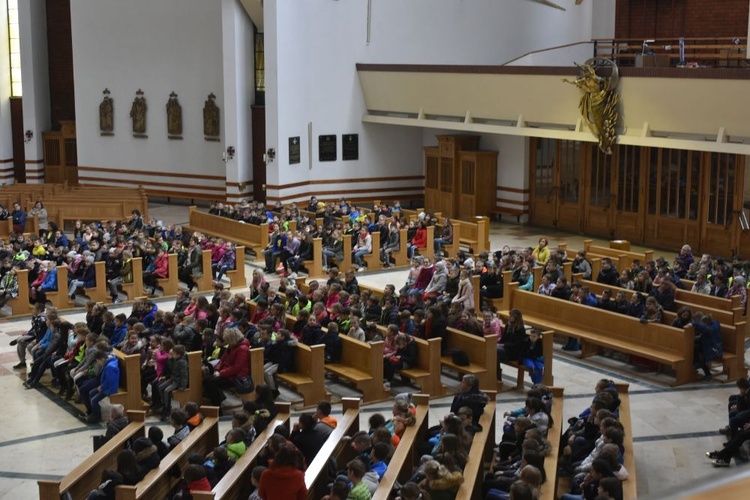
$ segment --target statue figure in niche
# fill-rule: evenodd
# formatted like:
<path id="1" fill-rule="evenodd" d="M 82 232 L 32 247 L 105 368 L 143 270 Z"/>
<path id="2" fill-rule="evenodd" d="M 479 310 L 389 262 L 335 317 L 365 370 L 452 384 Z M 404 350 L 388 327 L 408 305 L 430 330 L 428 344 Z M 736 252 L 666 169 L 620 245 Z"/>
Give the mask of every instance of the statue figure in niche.
<path id="1" fill-rule="evenodd" d="M 173 91 L 170 95 L 166 108 L 167 114 L 168 134 L 174 136 L 178 136 L 182 135 L 182 108 L 178 101 L 178 95 Z"/>
<path id="2" fill-rule="evenodd" d="M 204 135 L 208 137 L 215 137 L 220 135 L 220 128 L 219 121 L 220 111 L 215 102 L 215 95 L 212 93 L 208 95 L 208 100 L 205 102 L 203 110 L 204 130 Z"/>
<path id="3" fill-rule="evenodd" d="M 134 134 L 145 134 L 146 130 L 146 118 L 147 106 L 143 91 L 140 88 L 136 93 L 136 97 L 133 102 L 130 113 L 130 116 L 132 120 L 132 129 Z"/>
<path id="4" fill-rule="evenodd" d="M 106 135 L 111 135 L 113 132 L 113 100 L 110 96 L 110 91 L 107 89 L 103 90 L 104 97 L 99 107 L 100 132 Z"/>

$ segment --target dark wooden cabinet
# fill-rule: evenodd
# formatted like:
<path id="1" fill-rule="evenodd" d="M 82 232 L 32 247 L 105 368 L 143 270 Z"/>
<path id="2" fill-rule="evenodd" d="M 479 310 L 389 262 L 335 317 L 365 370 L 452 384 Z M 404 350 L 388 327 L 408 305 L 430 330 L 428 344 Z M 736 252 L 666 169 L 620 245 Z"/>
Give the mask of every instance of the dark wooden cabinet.
<path id="1" fill-rule="evenodd" d="M 45 175 L 44 180 L 48 183 L 62 183 L 67 181 L 69 185 L 78 185 L 76 130 L 75 121 L 61 121 L 61 131 L 55 131 L 43 132 L 44 150 L 44 169 Z"/>

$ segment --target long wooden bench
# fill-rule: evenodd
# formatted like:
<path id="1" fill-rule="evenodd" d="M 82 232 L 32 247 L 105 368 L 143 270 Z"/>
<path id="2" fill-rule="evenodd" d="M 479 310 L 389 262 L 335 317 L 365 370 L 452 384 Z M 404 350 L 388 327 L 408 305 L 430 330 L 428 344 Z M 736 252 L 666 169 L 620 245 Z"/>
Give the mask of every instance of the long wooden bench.
<path id="1" fill-rule="evenodd" d="M 372 252 L 363 256 L 362 259 L 365 263 L 368 271 L 373 271 L 382 269 L 383 265 L 380 259 L 380 233 L 377 231 L 371 233 L 371 240 Z"/>
<path id="2" fill-rule="evenodd" d="M 544 356 L 544 372 L 542 378 L 542 383 L 549 387 L 554 385 L 554 378 L 552 368 L 553 362 L 554 340 L 554 331 L 549 330 L 541 332 L 541 338 Z M 524 391 L 524 376 L 527 369 L 522 363 L 516 362 L 502 362 L 502 364 L 506 364 L 517 369 L 517 381 L 515 389 L 519 391 Z"/>
<path id="3" fill-rule="evenodd" d="M 412 401 L 416 406 L 416 423 L 412 427 L 407 427 L 389 463 L 388 467 L 372 497 L 373 499 L 382 500 L 388 499 L 395 483 L 405 484 L 412 475 L 414 467 L 419 463 L 420 457 L 417 444 L 425 440 L 428 428 L 429 400 L 429 395 L 418 394 L 413 396 Z"/>
<path id="4" fill-rule="evenodd" d="M 235 269 L 229 270 L 225 273 L 230 282 L 230 288 L 235 288 L 239 287 L 246 288 L 247 284 L 245 262 L 245 247 L 240 245 L 235 247 Z"/>
<path id="5" fill-rule="evenodd" d="M 342 404 L 343 416 L 339 418 L 336 426 L 305 472 L 305 483 L 308 490 L 308 500 L 315 500 L 320 499 L 328 493 L 327 486 L 330 481 L 327 473 L 331 458 L 336 462 L 336 470 L 344 469 L 349 460 L 354 458 L 354 453 L 345 437 L 351 437 L 359 431 L 360 403 L 359 398 L 342 398 Z"/>
<path id="6" fill-rule="evenodd" d="M 564 388 L 560 387 L 551 387 L 552 395 L 552 405 L 550 414 L 553 422 L 548 429 L 547 438 L 551 446 L 550 454 L 544 458 L 544 465 L 546 480 L 541 486 L 539 500 L 554 500 L 558 499 L 557 492 L 558 457 L 561 444 L 563 421 L 563 398 Z"/>
<path id="7" fill-rule="evenodd" d="M 264 372 L 264 348 L 254 348 L 249 350 L 250 377 L 255 385 L 262 383 L 265 383 Z M 245 400 L 250 400 L 254 399 L 254 392 L 244 394 L 239 394 L 240 399 Z"/>
<path id="8" fill-rule="evenodd" d="M 113 349 L 113 354 L 117 357 L 120 370 L 120 387 L 117 393 L 113 394 L 109 397 L 111 404 L 122 404 L 126 410 L 143 410 L 144 406 L 141 391 L 141 363 L 139 354 L 126 355 L 118 349 Z"/>
<path id="9" fill-rule="evenodd" d="M 168 273 L 167 278 L 156 278 L 157 286 L 161 288 L 164 296 L 169 297 L 176 295 L 179 287 L 178 270 L 178 260 L 176 254 L 170 253 L 168 256 Z"/>
<path id="10" fill-rule="evenodd" d="M 619 270 L 630 269 L 634 260 L 639 260 L 643 267 L 649 261 L 654 260 L 654 250 L 647 250 L 641 253 L 628 251 L 616 248 L 594 245 L 593 240 L 584 240 L 584 249 L 587 253 L 605 257 L 618 257 L 620 265 Z"/>
<path id="11" fill-rule="evenodd" d="M 172 397 L 175 401 L 179 402 L 182 407 L 189 402 L 201 403 L 203 399 L 203 392 L 202 351 L 192 351 L 187 353 L 188 369 L 188 387 L 184 390 L 176 390 L 172 392 Z"/>
<path id="12" fill-rule="evenodd" d="M 473 254 L 479 254 L 485 252 L 490 252 L 489 227 L 489 218 L 485 216 L 477 216 L 471 221 L 461 220 L 461 233 L 459 241 L 471 249 Z"/>
<path id="13" fill-rule="evenodd" d="M 624 452 L 623 456 L 624 462 L 623 464 L 629 473 L 628 479 L 622 483 L 624 499 L 637 498 L 637 486 L 635 456 L 633 441 L 633 430 L 629 398 L 629 384 L 625 383 L 614 383 L 619 393 L 620 404 L 619 407 L 619 419 L 625 431 L 625 435 L 623 444 Z"/>
<path id="14" fill-rule="evenodd" d="M 106 263 L 103 261 L 94 262 L 96 286 L 89 288 L 80 287 L 79 290 L 91 301 L 102 303 L 112 302 L 106 282 Z"/>
<path id="15" fill-rule="evenodd" d="M 202 250 L 201 254 L 202 264 L 202 272 L 200 278 L 193 278 L 196 284 L 197 291 L 202 292 L 213 291 L 212 269 L 211 252 L 210 250 Z M 244 268 L 244 261 L 243 266 Z"/>
<path id="16" fill-rule="evenodd" d="M 66 265 L 57 266 L 57 291 L 50 291 L 46 292 L 46 300 L 59 310 L 58 311 L 72 308 L 73 304 L 70 303 L 68 295 L 68 269 Z"/>
<path id="17" fill-rule="evenodd" d="M 197 207 L 191 206 L 189 210 L 189 220 L 188 229 L 210 235 L 216 236 L 226 240 L 235 242 L 253 251 L 258 259 L 262 259 L 262 250 L 268 246 L 269 236 L 268 223 L 258 225 L 242 223 L 235 220 L 198 211 Z M 238 261 L 242 260 L 238 253 Z"/>
<path id="18" fill-rule="evenodd" d="M 695 379 L 693 368 L 693 333 L 692 325 L 682 330 L 655 323 L 641 323 L 638 319 L 599 309 L 530 292 L 520 291 L 517 283 L 512 283 L 508 308 L 516 308 L 522 311 L 525 323 L 544 330 L 552 330 L 559 334 L 579 339 L 582 344 L 582 358 L 597 354 L 600 348 L 606 348 L 623 353 L 640 356 L 672 367 L 677 375 L 675 385 L 685 384 Z M 507 319 L 509 310 L 500 312 L 501 317 Z"/>
<path id="19" fill-rule="evenodd" d="M 291 408 L 289 403 L 276 403 L 277 415 L 267 427 L 255 440 L 216 486 L 209 492 L 195 492 L 191 494 L 194 500 L 224 499 L 228 500 L 245 499 L 250 495 L 252 488 L 251 477 L 253 468 L 261 451 L 265 447 L 269 437 L 273 434 L 277 426 L 283 425 L 288 428 L 290 418 Z"/>
<path id="20" fill-rule="evenodd" d="M 277 373 L 276 378 L 291 387 L 303 396 L 303 407 L 311 407 L 323 400 L 329 399 L 330 395 L 326 391 L 324 383 L 325 377 L 325 363 L 324 356 L 325 346 L 321 345 L 308 346 L 298 342 L 295 351 L 295 372 Z"/>
<path id="21" fill-rule="evenodd" d="M 482 485 L 484 478 L 485 463 L 491 463 L 495 441 L 496 417 L 496 391 L 485 391 L 490 400 L 479 420 L 479 424 L 482 429 L 474 434 L 466 465 L 463 472 L 464 481 L 459 488 L 456 496 L 456 500 L 482 500 Z"/>
<path id="22" fill-rule="evenodd" d="M 484 337 L 480 337 L 449 327 L 443 338 L 443 350 L 457 349 L 466 352 L 470 363 L 468 366 L 461 366 L 454 363 L 451 355 L 441 355 L 441 366 L 463 374 L 473 374 L 479 379 L 479 388 L 484 391 L 497 391 L 497 335 L 491 335 Z"/>
<path id="23" fill-rule="evenodd" d="M 363 393 L 363 398 L 365 403 L 387 400 L 391 395 L 383 388 L 383 361 L 384 341 L 369 343 L 363 342 L 343 334 L 339 334 L 342 343 L 341 350 L 341 358 L 339 362 L 325 364 L 326 371 L 354 383 L 355 387 Z"/>
<path id="24" fill-rule="evenodd" d="M 177 465 L 182 471 L 188 463 L 188 454 L 195 453 L 205 455 L 214 449 L 220 442 L 218 408 L 203 406 L 199 409 L 204 417 L 203 421 L 162 459 L 158 467 L 152 470 L 136 486 L 117 486 L 115 500 L 159 499 L 165 498 L 172 488 L 180 482 L 180 478 L 174 477 L 170 472 Z"/>
<path id="25" fill-rule="evenodd" d="M 441 349 L 442 339 L 438 338 L 426 340 L 416 337 L 411 337 L 416 347 L 417 356 L 415 365 L 409 368 L 404 368 L 399 371 L 401 377 L 411 379 L 420 388 L 420 392 L 424 394 L 428 394 L 432 397 L 442 397 L 445 393 L 445 387 L 441 381 Z M 378 329 L 384 336 L 387 328 L 381 325 L 377 325 Z"/>
<path id="26" fill-rule="evenodd" d="M 127 296 L 129 301 L 133 301 L 144 294 L 143 285 L 143 274 L 142 257 L 134 257 L 131 262 L 133 278 L 132 282 L 119 284 L 123 293 Z"/>
<path id="27" fill-rule="evenodd" d="M 6 305 L 10 308 L 12 317 L 30 314 L 32 310 L 29 300 L 30 287 L 29 286 L 29 273 L 27 269 L 17 269 L 18 289 L 18 293 L 17 297 L 9 299 Z"/>
<path id="28" fill-rule="evenodd" d="M 738 316 L 744 320 L 736 322 L 734 313 L 706 307 L 702 305 L 684 302 L 683 305 L 687 305 L 694 312 L 701 312 L 711 314 L 714 319 L 720 322 L 723 348 L 722 360 L 723 372 L 727 377 L 727 382 L 735 381 L 746 374 L 744 363 L 745 348 L 744 344 L 746 328 L 744 317 Z M 629 299 L 634 293 L 633 291 L 610 287 L 596 282 L 582 281 L 585 285 L 589 286 L 590 291 L 600 297 L 603 291 L 608 289 L 614 292 L 624 291 Z M 670 325 L 676 319 L 677 313 L 670 311 L 663 311 L 663 324 Z M 707 297 L 729 303 L 729 300 L 715 297 Z M 688 291 L 691 296 L 700 295 Z M 691 298 L 683 293 L 682 298 Z"/>
<path id="29" fill-rule="evenodd" d="M 84 498 L 101 483 L 102 472 L 109 469 L 115 470 L 117 466 L 117 456 L 119 452 L 129 447 L 132 440 L 146 436 L 145 419 L 145 411 L 130 411 L 126 412 L 130 423 L 100 448 L 60 480 L 38 480 L 40 500 L 60 500 L 61 496 L 67 494 L 74 499 Z"/>

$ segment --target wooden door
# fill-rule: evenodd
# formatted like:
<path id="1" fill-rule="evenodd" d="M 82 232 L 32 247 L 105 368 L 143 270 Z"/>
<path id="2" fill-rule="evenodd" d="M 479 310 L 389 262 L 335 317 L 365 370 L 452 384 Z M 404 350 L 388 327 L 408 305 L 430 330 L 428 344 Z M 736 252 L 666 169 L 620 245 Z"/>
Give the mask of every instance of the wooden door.
<path id="1" fill-rule="evenodd" d="M 557 223 L 557 214 L 559 187 L 555 166 L 556 150 L 556 141 L 552 139 L 533 138 L 531 142 L 530 167 L 531 172 L 530 187 L 530 221 L 532 225 L 547 227 L 555 227 Z"/>
<path id="2" fill-rule="evenodd" d="M 744 157 L 739 155 L 720 153 L 707 153 L 703 155 L 704 165 L 701 185 L 703 192 L 701 198 L 702 202 L 700 220 L 701 224 L 700 252 L 726 256 L 737 254 L 739 248 L 739 228 L 738 217 L 742 209 L 742 205 L 744 181 Z"/>
<path id="3" fill-rule="evenodd" d="M 559 203 L 556 228 L 577 232 L 582 231 L 583 200 L 581 187 L 583 183 L 581 178 L 582 166 L 582 142 L 562 140 L 558 142 L 558 183 Z"/>
<path id="4" fill-rule="evenodd" d="M 463 154 L 460 158 L 459 163 L 460 171 L 459 175 L 458 204 L 456 217 L 461 218 L 473 218 L 476 214 L 477 194 L 477 160 L 475 154 Z"/>
<path id="5" fill-rule="evenodd" d="M 684 243 L 700 241 L 699 216 L 700 203 L 701 159 L 702 153 L 693 151 L 653 148 L 649 150 L 648 169 L 648 196 L 643 239 L 645 245 L 658 248 L 673 247 L 679 248 Z"/>
<path id="6" fill-rule="evenodd" d="M 588 234 L 611 238 L 613 234 L 613 178 L 613 155 L 603 154 L 595 144 L 585 144 L 586 167 L 584 171 L 585 180 L 584 185 L 584 232 Z"/>
<path id="7" fill-rule="evenodd" d="M 439 192 L 439 161 L 440 161 L 438 149 L 430 147 L 432 148 L 424 148 L 425 184 L 425 207 L 436 207 L 440 197 Z"/>
<path id="8" fill-rule="evenodd" d="M 614 239 L 621 239 L 635 242 L 643 240 L 646 184 L 648 177 L 642 174 L 646 171 L 643 160 L 648 157 L 648 149 L 637 146 L 617 146 L 615 153 L 615 160 L 614 167 L 616 171 L 614 180 L 616 184 L 614 205 L 616 206 L 616 212 L 613 219 Z"/>

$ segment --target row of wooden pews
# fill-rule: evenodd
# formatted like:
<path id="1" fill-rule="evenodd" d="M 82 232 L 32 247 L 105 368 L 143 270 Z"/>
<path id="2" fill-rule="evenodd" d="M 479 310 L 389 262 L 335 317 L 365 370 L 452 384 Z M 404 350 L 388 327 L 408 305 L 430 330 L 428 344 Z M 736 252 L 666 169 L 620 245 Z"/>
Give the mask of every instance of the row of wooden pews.
<path id="1" fill-rule="evenodd" d="M 729 309 L 733 304 L 733 300 L 726 299 L 678 290 L 676 303 L 676 307 L 688 306 L 694 313 L 699 312 L 711 315 L 721 326 L 723 350 L 722 363 L 724 373 L 728 382 L 735 381 L 745 375 L 744 358 L 744 343 L 746 335 L 746 324 L 745 317 L 740 313 L 741 307 Z M 628 299 L 636 292 L 619 288 L 612 287 L 595 282 L 578 279 L 582 284 L 589 287 L 590 291 L 599 297 L 607 289 L 612 290 L 614 296 L 618 291 L 624 291 Z M 672 311 L 664 311 L 663 319 L 664 325 L 671 325 L 678 314 Z"/>
<path id="2" fill-rule="evenodd" d="M 290 403 L 276 403 L 277 415 L 266 428 L 255 440 L 216 486 L 209 492 L 193 492 L 192 497 L 196 500 L 221 499 L 243 499 L 248 497 L 252 490 L 251 475 L 260 453 L 266 445 L 268 440 L 278 426 L 284 426 L 290 429 Z"/>
<path id="3" fill-rule="evenodd" d="M 180 480 L 169 472 L 176 465 L 182 469 L 187 463 L 187 458 L 190 453 L 208 454 L 220 441 L 218 426 L 218 408 L 204 406 L 200 409 L 205 418 L 202 423 L 198 426 L 161 461 L 159 467 L 149 472 L 141 482 L 134 486 L 117 486 L 116 491 L 116 499 L 121 500 L 163 498 Z M 131 422 L 127 427 L 59 481 L 38 480 L 40 500 L 58 500 L 63 494 L 68 494 L 73 498 L 84 498 L 100 484 L 102 472 L 108 469 L 117 469 L 117 454 L 127 447 L 131 439 L 146 436 L 144 411 L 129 411 L 128 416 Z"/>

